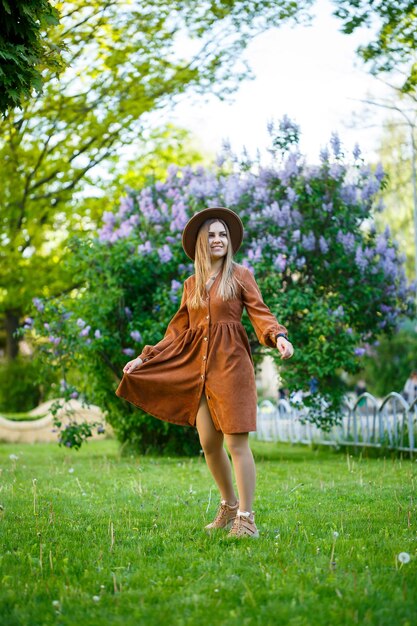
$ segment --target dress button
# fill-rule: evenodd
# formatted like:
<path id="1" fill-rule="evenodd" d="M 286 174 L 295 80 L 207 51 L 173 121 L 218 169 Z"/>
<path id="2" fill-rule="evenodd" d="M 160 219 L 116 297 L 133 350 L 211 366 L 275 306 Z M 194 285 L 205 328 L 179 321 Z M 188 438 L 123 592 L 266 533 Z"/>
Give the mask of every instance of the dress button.
<path id="1" fill-rule="evenodd" d="M 203 338 L 205 342 L 206 341 L 209 339 L 206 337 Z"/>
<path id="2" fill-rule="evenodd" d="M 205 356 L 203 356 L 203 360 L 206 360 L 207 357 Z"/>
<path id="3" fill-rule="evenodd" d="M 201 378 L 204 379 L 204 375 L 202 373 Z"/>
<path id="4" fill-rule="evenodd" d="M 206 319 L 209 319 L 209 315 L 208 316 L 207 314 Z"/>

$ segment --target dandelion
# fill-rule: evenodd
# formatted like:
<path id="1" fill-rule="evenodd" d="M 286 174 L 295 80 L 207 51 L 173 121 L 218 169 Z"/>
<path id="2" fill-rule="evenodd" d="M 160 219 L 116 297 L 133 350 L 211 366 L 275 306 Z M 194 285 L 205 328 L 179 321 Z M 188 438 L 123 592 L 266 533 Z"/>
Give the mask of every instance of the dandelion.
<path id="1" fill-rule="evenodd" d="M 410 562 L 411 558 L 409 553 L 405 552 L 402 552 L 398 554 L 398 561 L 402 564 L 406 564 Z"/>
<path id="2" fill-rule="evenodd" d="M 53 600 L 52 602 L 52 606 L 56 608 L 59 608 L 60 604 L 59 600 Z"/>
<path id="3" fill-rule="evenodd" d="M 96 595 L 92 597 L 92 598 L 94 602 L 98 602 L 100 599 L 100 597 Z"/>
<path id="4" fill-rule="evenodd" d="M 339 533 L 336 531 L 333 532 L 333 536 L 336 540 L 339 536 Z"/>
<path id="5" fill-rule="evenodd" d="M 73 472 L 74 474 L 74 467 L 73 469 L 72 467 L 68 469 L 68 473 L 72 474 Z"/>
<path id="6" fill-rule="evenodd" d="M 9 459 L 14 461 L 18 460 L 19 457 L 18 456 L 14 454 L 10 454 L 9 457 Z"/>

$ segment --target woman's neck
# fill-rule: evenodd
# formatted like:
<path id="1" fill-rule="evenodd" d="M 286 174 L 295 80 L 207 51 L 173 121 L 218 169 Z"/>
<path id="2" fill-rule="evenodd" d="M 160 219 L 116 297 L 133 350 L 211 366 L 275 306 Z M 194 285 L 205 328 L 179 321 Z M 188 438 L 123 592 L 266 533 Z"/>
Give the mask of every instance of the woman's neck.
<path id="1" fill-rule="evenodd" d="M 222 268 L 223 264 L 223 259 L 219 259 L 211 263 L 210 275 L 216 274 L 220 272 Z"/>

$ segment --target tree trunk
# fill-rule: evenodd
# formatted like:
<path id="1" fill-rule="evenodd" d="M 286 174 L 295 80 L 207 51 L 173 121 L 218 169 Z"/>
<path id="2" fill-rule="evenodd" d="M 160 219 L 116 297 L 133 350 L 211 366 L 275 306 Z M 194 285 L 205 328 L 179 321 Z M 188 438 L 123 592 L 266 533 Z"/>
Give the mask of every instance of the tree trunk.
<path id="1" fill-rule="evenodd" d="M 14 360 L 17 356 L 19 352 L 19 344 L 18 339 L 13 334 L 19 326 L 19 321 L 20 313 L 16 310 L 9 310 L 11 309 L 5 311 L 5 319 L 6 341 L 6 359 L 9 361 Z"/>

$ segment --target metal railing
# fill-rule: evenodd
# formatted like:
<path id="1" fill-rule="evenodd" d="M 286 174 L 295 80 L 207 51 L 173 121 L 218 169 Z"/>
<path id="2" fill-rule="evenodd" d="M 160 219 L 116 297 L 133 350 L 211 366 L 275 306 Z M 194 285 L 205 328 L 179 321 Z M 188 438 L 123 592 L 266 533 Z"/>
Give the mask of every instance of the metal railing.
<path id="1" fill-rule="evenodd" d="M 260 403 L 258 407 L 257 430 L 253 435 L 258 440 L 307 444 L 315 443 L 336 446 L 351 446 L 357 449 L 365 447 L 395 450 L 408 452 L 411 458 L 417 451 L 417 398 L 410 404 L 399 394 L 394 391 L 381 400 L 366 392 L 358 397 L 355 401 L 345 398 L 341 423 L 329 431 L 325 431 L 305 420 L 308 415 L 308 408 L 294 408 L 286 399 L 281 399 L 275 404 L 267 400 Z"/>

